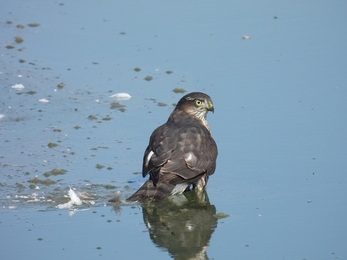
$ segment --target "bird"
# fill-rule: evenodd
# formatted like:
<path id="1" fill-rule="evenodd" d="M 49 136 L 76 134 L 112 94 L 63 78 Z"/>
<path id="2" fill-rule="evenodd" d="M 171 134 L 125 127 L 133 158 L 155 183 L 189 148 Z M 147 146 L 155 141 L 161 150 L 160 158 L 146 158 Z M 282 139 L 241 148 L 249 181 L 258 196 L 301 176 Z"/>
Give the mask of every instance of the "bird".
<path id="1" fill-rule="evenodd" d="M 157 202 L 162 201 L 172 195 L 181 194 L 185 191 L 191 189 L 204 190 L 209 178 L 215 171 L 218 152 L 217 145 L 211 134 L 206 117 L 209 111 L 214 113 L 214 108 L 212 100 L 207 94 L 200 92 L 192 92 L 182 97 L 170 115 L 166 123 L 156 128 L 150 136 L 149 143 L 144 153 L 143 160 L 142 175 L 144 178 L 149 174 L 149 179 L 132 195 L 126 201 L 147 202 Z"/>

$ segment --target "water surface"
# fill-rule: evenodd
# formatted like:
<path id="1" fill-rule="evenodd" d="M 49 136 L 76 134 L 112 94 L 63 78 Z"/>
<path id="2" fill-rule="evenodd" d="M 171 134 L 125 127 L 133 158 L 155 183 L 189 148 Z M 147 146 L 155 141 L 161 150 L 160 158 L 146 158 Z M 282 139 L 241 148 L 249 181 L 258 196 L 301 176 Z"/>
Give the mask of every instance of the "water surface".
<path id="1" fill-rule="evenodd" d="M 343 2 L 292 1 L 284 4 L 273 1 L 214 1 L 167 2 L 159 1 L 106 1 L 99 3 L 88 1 L 59 2 L 25 1 L 3 1 L 0 11 L 0 61 L 0 191 L 1 259 L 15 259 L 41 257 L 59 260 L 63 257 L 93 259 L 97 257 L 114 258 L 186 259 L 190 258 L 232 259 L 346 259 L 347 224 L 346 220 L 347 112 L 347 59 L 345 27 L 347 14 L 347 5 Z M 174 88 L 183 88 L 186 92 L 199 91 L 209 94 L 214 101 L 215 113 L 207 115 L 210 127 L 219 149 L 217 169 L 209 181 L 206 194 L 202 197 L 194 193 L 187 194 L 182 204 L 169 202 L 148 207 L 137 204 L 108 204 L 108 200 L 117 190 L 122 192 L 122 200 L 131 194 L 143 181 L 140 175 L 143 152 L 153 129 L 165 122 L 174 105 L 185 94 L 173 92 Z M 76 207 L 71 211 L 55 207 L 67 201 L 69 187 L 91 195 L 95 204 Z M 117 101 L 109 96 L 122 92 L 130 93 L 132 99 Z M 16 84 L 23 84 L 23 90 L 11 88 Z M 217 218 L 218 213 L 227 214 L 227 218 Z"/>

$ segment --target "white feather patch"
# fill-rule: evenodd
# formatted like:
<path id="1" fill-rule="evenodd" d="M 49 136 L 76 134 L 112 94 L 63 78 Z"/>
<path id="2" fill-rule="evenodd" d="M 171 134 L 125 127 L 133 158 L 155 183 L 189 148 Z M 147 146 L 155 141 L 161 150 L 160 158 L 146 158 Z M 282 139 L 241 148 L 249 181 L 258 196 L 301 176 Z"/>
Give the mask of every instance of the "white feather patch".
<path id="1" fill-rule="evenodd" d="M 171 195 L 178 194 L 179 194 L 183 193 L 188 186 L 188 183 L 180 183 L 182 184 L 177 184 L 173 190 L 172 189 Z"/>
<path id="2" fill-rule="evenodd" d="M 70 201 L 64 204 L 60 204 L 56 206 L 56 207 L 60 209 L 69 208 L 73 207 L 75 205 L 81 205 L 82 203 L 82 202 L 78 196 L 71 188 L 70 186 L 70 189 L 68 193 L 70 198 Z"/>
<path id="3" fill-rule="evenodd" d="M 146 164 L 148 164 L 148 162 L 149 162 L 151 158 L 154 153 L 155 152 L 151 151 L 150 152 L 147 156 L 146 160 Z"/>
<path id="4" fill-rule="evenodd" d="M 116 94 L 110 96 L 110 97 L 115 99 L 118 100 L 127 100 L 131 98 L 131 96 L 127 93 L 118 93 Z"/>

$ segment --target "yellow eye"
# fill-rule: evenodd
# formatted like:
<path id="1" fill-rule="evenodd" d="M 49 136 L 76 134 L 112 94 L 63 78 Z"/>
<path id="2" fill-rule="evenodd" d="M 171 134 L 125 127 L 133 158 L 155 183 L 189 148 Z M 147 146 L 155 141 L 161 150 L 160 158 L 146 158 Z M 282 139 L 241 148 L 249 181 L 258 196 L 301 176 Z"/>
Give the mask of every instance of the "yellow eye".
<path id="1" fill-rule="evenodd" d="M 197 106 L 201 106 L 203 102 L 202 101 L 197 99 L 196 101 L 195 99 L 195 105 Z"/>

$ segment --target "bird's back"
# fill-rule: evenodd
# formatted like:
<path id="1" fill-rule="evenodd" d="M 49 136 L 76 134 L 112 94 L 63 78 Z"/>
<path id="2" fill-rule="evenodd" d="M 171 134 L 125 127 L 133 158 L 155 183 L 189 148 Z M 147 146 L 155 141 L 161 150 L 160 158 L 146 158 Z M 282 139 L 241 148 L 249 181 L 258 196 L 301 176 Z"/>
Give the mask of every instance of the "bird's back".
<path id="1" fill-rule="evenodd" d="M 201 188 L 205 187 L 209 176 L 213 174 L 216 167 L 217 147 L 215 142 L 206 123 L 183 110 L 176 107 L 166 123 L 154 130 L 150 138 L 149 144 L 144 154 L 143 161 L 143 178 L 149 174 L 150 178 L 141 187 L 138 191 L 131 196 L 128 200 L 133 201 L 142 201 L 161 200 L 175 193 L 181 193 L 190 186 Z"/>

